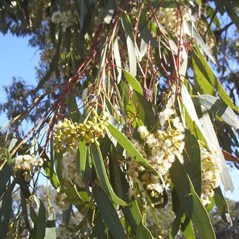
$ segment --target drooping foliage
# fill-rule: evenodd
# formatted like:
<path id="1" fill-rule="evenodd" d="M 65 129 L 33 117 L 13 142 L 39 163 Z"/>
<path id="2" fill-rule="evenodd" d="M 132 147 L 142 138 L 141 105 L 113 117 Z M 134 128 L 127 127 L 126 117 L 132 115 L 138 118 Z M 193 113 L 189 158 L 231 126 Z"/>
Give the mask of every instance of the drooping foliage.
<path id="1" fill-rule="evenodd" d="M 0 28 L 3 33 L 10 32 L 20 36 L 29 35 L 31 45 L 38 47 L 41 52 L 41 60 L 38 72 L 38 82 L 35 88 L 29 89 L 20 81 L 16 81 L 8 96 L 14 96 L 11 101 L 1 105 L 1 109 L 6 111 L 11 122 L 7 128 L 3 130 L 0 166 L 0 230 L 4 237 L 18 238 L 173 238 L 182 235 L 186 238 L 216 238 L 209 212 L 216 206 L 225 223 L 231 224 L 228 208 L 220 187 L 233 191 L 233 186 L 225 160 L 237 161 L 238 143 L 237 131 L 239 127 L 237 114 L 239 110 L 215 74 L 216 64 L 220 65 L 222 55 L 218 53 L 218 45 L 224 32 L 232 25 L 238 26 L 238 3 L 234 1 L 153 1 L 87 1 L 81 0 L 49 1 L 23 1 L 1 1 L 0 6 L 1 23 Z M 43 197 L 38 188 L 39 177 L 44 177 L 51 186 Z M 18 132 L 23 120 L 29 120 L 34 124 L 30 132 Z M 160 218 L 169 215 L 170 226 L 165 234 Z M 226 13 L 231 22 L 224 26 L 219 17 Z M 21 195 L 18 207 L 14 205 L 16 194 Z M 57 215 L 62 210 L 62 219 Z M 18 102 L 17 108 L 12 107 Z"/>

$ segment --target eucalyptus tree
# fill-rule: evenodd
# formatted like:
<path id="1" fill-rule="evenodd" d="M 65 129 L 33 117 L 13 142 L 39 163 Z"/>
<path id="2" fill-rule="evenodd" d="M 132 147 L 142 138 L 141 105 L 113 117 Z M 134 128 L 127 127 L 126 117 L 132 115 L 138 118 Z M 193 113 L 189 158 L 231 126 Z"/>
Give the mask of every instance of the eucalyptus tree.
<path id="1" fill-rule="evenodd" d="M 0 109 L 7 111 L 10 123 L 2 132 L 0 183 L 0 230 L 3 237 L 20 238 L 175 238 L 181 235 L 187 238 L 216 238 L 209 212 L 216 206 L 225 223 L 232 224 L 227 204 L 220 188 L 233 191 L 234 187 L 225 160 L 238 161 L 237 157 L 233 155 L 238 149 L 238 119 L 236 114 L 239 110 L 213 71 L 221 56 L 218 52 L 218 44 L 223 33 L 232 25 L 239 26 L 237 2 L 171 0 L 153 1 L 93 1 L 76 0 L 34 1 L 0 1 L 1 32 L 31 37 L 30 43 L 41 51 L 41 60 L 38 71 L 38 82 L 36 88 L 30 88 L 17 79 L 9 90 L 9 102 L 2 104 Z M 51 188 L 43 195 L 38 188 L 39 176 L 47 178 Z M 30 132 L 20 132 L 19 128 L 25 120 L 29 120 L 34 124 Z M 226 26 L 219 16 L 225 14 L 231 20 Z M 20 200 L 17 206 L 12 203 L 16 193 L 20 193 Z M 162 215 L 169 223 L 169 227 L 163 226 Z M 62 210 L 62 219 L 54 214 Z"/>

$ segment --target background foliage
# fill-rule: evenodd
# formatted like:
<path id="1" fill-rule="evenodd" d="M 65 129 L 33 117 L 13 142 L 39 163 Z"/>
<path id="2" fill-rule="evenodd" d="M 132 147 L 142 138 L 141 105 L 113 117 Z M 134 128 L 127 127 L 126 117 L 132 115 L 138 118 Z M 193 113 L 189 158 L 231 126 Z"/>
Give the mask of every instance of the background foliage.
<path id="1" fill-rule="evenodd" d="M 213 223 L 218 232 L 219 215 L 228 228 L 237 217 L 230 217 L 229 209 L 219 186 L 221 181 L 226 190 L 234 190 L 225 160 L 238 163 L 238 97 L 238 73 L 231 63 L 238 62 L 238 1 L 189 1 L 185 0 L 175 1 L 168 0 L 160 1 L 99 1 L 69 0 L 7 1 L 1 0 L 0 5 L 0 29 L 4 34 L 9 33 L 19 36 L 31 36 L 30 44 L 41 50 L 41 60 L 37 72 L 39 81 L 35 88 L 27 86 L 23 80 L 14 79 L 12 86 L 6 89 L 8 101 L 0 105 L 0 110 L 6 112 L 11 122 L 7 128 L 2 128 L 0 170 L 0 231 L 4 238 L 184 238 L 216 238 Z M 38 187 L 39 176 L 49 178 L 49 187 Z M 34 127 L 28 132 L 24 132 L 21 127 L 24 121 L 30 121 Z M 170 223 L 168 227 L 162 217 Z"/>

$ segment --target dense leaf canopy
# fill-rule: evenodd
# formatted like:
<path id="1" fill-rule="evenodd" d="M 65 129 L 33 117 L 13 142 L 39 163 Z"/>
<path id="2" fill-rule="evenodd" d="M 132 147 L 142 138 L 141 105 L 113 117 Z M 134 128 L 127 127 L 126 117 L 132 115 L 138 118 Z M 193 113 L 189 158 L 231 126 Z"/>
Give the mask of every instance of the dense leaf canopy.
<path id="1" fill-rule="evenodd" d="M 227 226 L 232 222 L 220 185 L 226 190 L 234 191 L 226 161 L 238 162 L 238 102 L 238 71 L 230 65 L 238 60 L 239 46 L 238 42 L 239 10 L 239 1 L 164 0 L 160 1 L 147 0 L 143 1 L 47 0 L 28 0 L 9 1 L 1 0 L 0 5 L 0 30 L 5 34 L 10 33 L 20 37 L 29 36 L 31 45 L 38 48 L 42 54 L 37 73 L 38 77 L 37 87 L 27 86 L 23 80 L 14 79 L 12 86 L 6 89 L 8 101 L 0 105 L 0 111 L 7 113 L 10 123 L 6 128 L 2 128 L 0 170 L 0 231 L 4 238 L 174 238 L 182 236 L 186 238 L 216 238 L 210 213 L 215 207 Z M 42 189 L 38 187 L 40 177 L 47 178 L 51 186 Z M 21 125 L 27 120 L 33 125 L 29 132 L 22 131 Z M 159 218 L 163 216 L 170 222 L 168 226 Z"/>

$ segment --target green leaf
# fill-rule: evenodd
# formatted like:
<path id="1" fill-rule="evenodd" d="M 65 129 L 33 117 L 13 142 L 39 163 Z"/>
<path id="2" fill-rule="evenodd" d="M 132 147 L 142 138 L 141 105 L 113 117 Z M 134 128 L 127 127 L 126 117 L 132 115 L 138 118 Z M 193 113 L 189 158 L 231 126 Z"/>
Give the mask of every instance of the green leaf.
<path id="1" fill-rule="evenodd" d="M 126 238 L 126 236 L 124 230 L 120 221 L 117 213 L 116 210 L 111 201 L 105 192 L 99 187 L 93 187 L 92 189 L 92 193 L 93 197 L 95 200 L 101 216 L 106 223 L 108 227 L 115 239 L 122 239 Z"/>
<path id="2" fill-rule="evenodd" d="M 181 89 L 181 93 L 183 105 L 185 107 L 186 111 L 186 121 L 189 128 L 191 132 L 193 132 L 196 137 L 197 135 L 197 139 L 199 139 L 203 141 L 203 142 L 205 141 L 203 132 L 204 132 L 199 119 L 194 105 L 191 97 L 188 90 L 184 84 Z"/>
<path id="3" fill-rule="evenodd" d="M 106 227 L 104 222 L 100 215 L 101 214 L 97 214 L 95 219 L 94 221 L 94 225 L 95 225 L 93 229 L 93 233 L 92 233 L 93 238 L 105 239 L 109 238 L 107 236 Z"/>
<path id="4" fill-rule="evenodd" d="M 133 128 L 136 128 L 138 126 L 144 125 L 142 121 L 138 118 L 138 113 L 136 109 L 135 104 L 131 101 L 129 101 L 126 106 L 126 112 L 130 122 L 132 124 Z"/>
<path id="5" fill-rule="evenodd" d="M 104 164 L 103 158 L 99 146 L 93 145 L 92 145 L 91 149 L 92 148 L 93 157 L 92 159 L 94 164 L 97 175 L 98 176 L 103 189 L 111 198 L 115 203 L 123 206 L 127 206 L 127 203 L 125 202 L 116 195 L 113 190 L 108 178 Z"/>
<path id="6" fill-rule="evenodd" d="M 84 176 L 86 166 L 87 152 L 87 147 L 84 141 L 81 141 L 79 144 L 78 149 L 79 147 L 79 155 L 78 159 L 79 163 L 79 173 Z"/>
<path id="7" fill-rule="evenodd" d="M 143 91 L 140 84 L 136 78 L 127 71 L 125 70 L 123 70 L 123 73 L 127 81 L 133 89 L 141 95 L 143 95 Z"/>
<path id="8" fill-rule="evenodd" d="M 127 198 L 124 191 L 123 186 L 122 177 L 124 177 L 121 172 L 119 163 L 118 158 L 118 156 L 114 149 L 113 148 L 114 152 L 115 153 L 111 153 L 110 156 L 109 164 L 110 174 L 110 178 L 111 184 L 114 190 L 117 194 L 118 195 L 124 200 Z"/>
<path id="9" fill-rule="evenodd" d="M 226 7 L 225 7 L 228 14 L 234 23 L 237 28 L 238 31 L 239 29 L 239 18 L 237 10 L 239 9 L 235 8 L 237 7 L 233 8 L 228 1 L 226 4 L 226 2 L 224 3 Z"/>
<path id="10" fill-rule="evenodd" d="M 132 24 L 129 17 L 126 12 L 122 11 L 121 14 L 121 20 L 122 26 L 124 30 L 126 41 L 127 48 L 128 52 L 129 60 L 129 71 L 131 74 L 131 75 L 135 76 L 137 72 L 137 58 L 136 53 L 138 49 L 134 40 L 134 32 Z"/>
<path id="11" fill-rule="evenodd" d="M 214 197 L 215 203 L 217 207 L 218 211 L 220 214 L 223 220 L 226 222 L 231 226 L 233 226 L 233 224 L 232 220 L 230 216 L 229 207 L 226 200 L 225 199 L 221 190 L 220 187 L 219 187 L 214 190 Z"/>
<path id="12" fill-rule="evenodd" d="M 139 206 L 136 200 L 135 199 L 131 199 L 130 204 L 129 202 L 129 207 L 135 221 L 137 225 L 139 225 L 141 221 L 142 217 L 139 207 Z"/>
<path id="13" fill-rule="evenodd" d="M 186 164 L 187 170 L 189 172 L 190 178 L 198 195 L 201 195 L 201 159 L 200 148 L 197 140 L 195 136 L 188 130 L 186 130 L 185 133 L 185 143 L 187 151 L 188 164 Z"/>
<path id="14" fill-rule="evenodd" d="M 141 214 L 138 206 L 136 200 L 132 199 L 129 202 L 128 194 L 129 186 L 127 180 L 121 170 L 120 170 L 118 158 L 119 156 L 117 152 L 113 149 L 112 151 L 113 151 L 110 158 L 110 173 L 112 185 L 114 189 L 117 194 L 118 195 L 128 203 L 128 206 L 122 208 L 123 213 L 127 222 L 132 228 L 135 232 L 141 220 Z"/>
<path id="15" fill-rule="evenodd" d="M 215 95 L 215 90 L 213 86 L 209 83 L 207 79 L 204 75 L 202 71 L 198 67 L 194 60 L 195 59 L 192 59 L 194 75 L 195 81 L 197 88 L 199 88 L 202 93 L 211 95 Z"/>
<path id="16" fill-rule="evenodd" d="M 202 108 L 203 113 L 200 119 L 201 124 L 204 130 L 204 133 L 207 144 L 208 147 L 211 152 L 211 154 L 214 159 L 216 163 L 218 168 L 220 168 L 220 174 L 222 182 L 226 191 L 230 189 L 232 193 L 234 189 L 234 187 L 227 165 L 226 165 L 224 156 L 221 150 L 220 144 L 219 144 L 217 135 L 214 129 L 214 127 L 210 117 L 208 113 L 204 110 L 202 105 L 201 109 Z"/>
<path id="17" fill-rule="evenodd" d="M 176 160 L 172 166 L 170 172 L 172 179 L 174 185 L 182 207 L 186 214 L 192 221 L 196 227 L 198 231 L 201 238 L 210 239 L 216 239 L 215 233 L 209 216 L 206 210 L 203 206 L 197 194 L 189 177 L 183 167 L 179 161 L 180 160 Z"/>
<path id="18" fill-rule="evenodd" d="M 182 228 L 182 230 L 185 237 L 185 238 L 190 239 L 196 239 L 196 237 L 192 222 L 191 220 L 189 221 L 188 222 L 188 218 L 186 218 L 184 224 L 185 222 L 185 226 L 183 223 Z"/>
<path id="19" fill-rule="evenodd" d="M 45 157 L 48 155 L 44 155 L 46 160 L 44 161 L 43 168 L 47 177 L 51 182 L 51 183 L 54 188 L 58 188 L 60 185 L 60 183 L 56 174 L 54 167 L 54 161 L 52 160 L 49 159 L 51 158 Z"/>
<path id="20" fill-rule="evenodd" d="M 153 239 L 153 237 L 151 233 L 147 227 L 145 226 L 143 222 L 145 221 L 144 217 L 146 216 L 143 216 L 141 221 L 137 228 L 136 233 L 136 238 L 149 239 Z"/>
<path id="21" fill-rule="evenodd" d="M 56 237 L 56 229 L 54 212 L 52 212 L 47 219 L 46 226 L 46 230 L 45 239 L 55 239 Z"/>
<path id="22" fill-rule="evenodd" d="M 34 212 L 36 211 L 31 207 L 30 208 L 30 215 L 33 222 L 34 223 L 34 227 L 33 232 L 30 233 L 33 234 L 35 239 L 43 239 L 45 238 L 46 220 L 46 213 L 44 203 L 38 198 L 34 200 L 36 200 L 36 204 L 39 204 L 39 208 L 38 212 Z"/>
<path id="23" fill-rule="evenodd" d="M 7 188 L 8 181 L 9 181 L 12 174 L 10 166 L 7 164 L 6 163 L 0 171 L 0 198 L 6 190 Z"/>
<path id="24" fill-rule="evenodd" d="M 12 212 L 12 191 L 14 186 L 11 185 L 5 192 L 5 193 L 3 197 L 1 197 L 0 204 L 0 226 L 1 238 L 7 238 L 8 227 L 9 225 Z M 2 178 L 1 179 L 2 181 Z"/>
<path id="25" fill-rule="evenodd" d="M 157 124 L 157 117 L 154 115 L 156 115 L 153 109 L 154 105 L 150 102 L 146 100 L 148 99 L 143 95 L 140 94 L 136 92 L 133 95 L 133 103 L 137 104 L 138 105 L 137 112 L 138 110 L 138 115 L 137 115 L 142 122 L 144 122 L 144 125 L 148 127 L 147 128 L 151 129 L 155 127 Z"/>
<path id="26" fill-rule="evenodd" d="M 206 109 L 213 113 L 217 114 L 219 116 L 228 124 L 237 129 L 239 129 L 239 121 L 237 116 L 231 108 L 227 106 L 224 102 L 217 98 L 213 96 L 209 95 L 205 94 L 207 95 L 202 95 L 194 96 L 193 99 L 194 103 L 199 105 L 203 105 Z"/>
<path id="27" fill-rule="evenodd" d="M 76 100 L 76 96 L 70 93 L 68 93 L 67 105 L 68 107 L 69 116 L 72 120 L 74 122 L 79 122 L 79 120 L 81 116 L 81 114 L 80 114 Z"/>
<path id="28" fill-rule="evenodd" d="M 198 69 L 197 72 L 201 72 L 203 74 L 203 78 L 201 80 L 205 81 L 205 78 L 210 84 L 210 85 L 214 87 L 218 92 L 218 93 L 223 101 L 230 107 L 238 112 L 239 112 L 239 108 L 236 106 L 234 104 L 230 97 L 228 95 L 223 87 L 215 75 L 205 58 L 200 51 L 201 50 L 197 47 L 195 47 L 195 50 L 196 54 L 193 54 L 193 65 L 195 70 Z M 200 80 L 201 79 L 198 79 L 198 84 Z"/>
<path id="29" fill-rule="evenodd" d="M 214 63 L 216 63 L 216 62 L 212 54 L 210 49 L 205 43 L 195 27 L 195 25 L 190 21 L 188 21 L 184 26 L 188 28 L 186 29 L 185 29 L 187 33 L 188 34 L 193 38 L 195 39 L 197 43 L 200 48 L 200 50 L 202 50 L 207 57 Z"/>
<path id="30" fill-rule="evenodd" d="M 121 80 L 122 74 L 122 67 L 120 54 L 119 49 L 118 41 L 117 37 L 116 37 L 113 44 L 113 54 L 116 66 L 116 69 L 118 73 L 117 76 L 117 82 L 118 84 Z"/>
<path id="31" fill-rule="evenodd" d="M 179 229 L 180 231 L 181 222 L 181 218 L 185 217 L 184 216 L 182 209 L 181 207 L 180 209 L 176 211 L 174 209 L 176 216 L 172 224 L 171 225 L 169 232 L 169 238 L 171 239 L 175 238 L 178 233 Z M 176 205 L 179 206 L 179 205 L 180 204 Z"/>
<path id="32" fill-rule="evenodd" d="M 158 175 L 157 171 L 145 160 L 139 152 L 134 146 L 127 138 L 124 134 L 119 131 L 119 130 L 109 123 L 107 127 L 110 133 L 114 138 L 121 146 L 124 150 L 125 149 L 128 154 L 132 157 L 134 157 L 137 162 L 146 169 L 150 172 L 155 175 Z"/>
<path id="33" fill-rule="evenodd" d="M 104 67 L 105 69 L 106 59 L 106 54 L 108 49 L 108 45 L 107 42 L 105 42 L 103 47 L 102 48 L 100 58 L 99 67 L 97 75 L 97 84 L 101 84 L 99 82 L 103 79 L 105 78 L 105 71 Z M 105 81 L 102 82 L 105 83 Z"/>
<path id="34" fill-rule="evenodd" d="M 13 137 L 11 140 L 8 148 L 9 152 L 11 152 L 13 150 L 17 143 L 18 142 L 17 138 Z"/>
<path id="35" fill-rule="evenodd" d="M 67 195 L 67 199 L 78 208 L 84 209 L 83 208 L 85 207 L 85 203 L 87 204 L 90 200 L 90 199 L 87 193 L 80 193 L 77 188 L 75 184 L 71 181 L 66 182 L 66 180 L 64 185 L 66 186 L 63 190 Z"/>
<path id="36" fill-rule="evenodd" d="M 196 3 L 200 6 L 201 6 L 201 0 L 195 0 Z"/>
<path id="37" fill-rule="evenodd" d="M 169 235 L 170 239 L 172 239 L 176 237 L 179 230 L 180 228 L 183 233 L 185 237 L 185 238 L 190 239 L 196 239 L 196 238 L 192 222 L 183 212 L 181 207 L 176 213 L 176 217 L 173 222 L 169 232 Z"/>
<path id="38" fill-rule="evenodd" d="M 46 213 L 44 204 L 41 199 L 40 201 L 40 205 L 38 214 L 37 229 L 37 238 L 35 239 L 44 239 L 45 237 L 46 221 Z"/>

